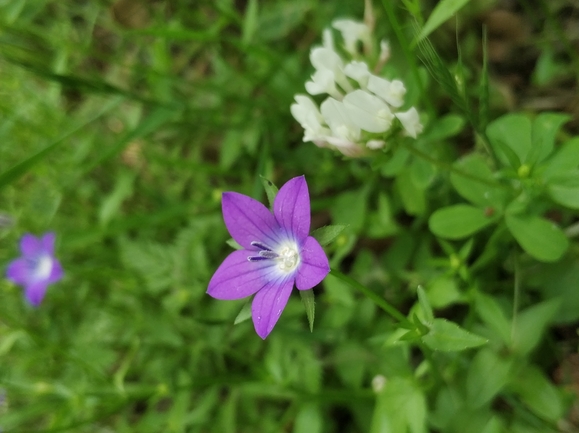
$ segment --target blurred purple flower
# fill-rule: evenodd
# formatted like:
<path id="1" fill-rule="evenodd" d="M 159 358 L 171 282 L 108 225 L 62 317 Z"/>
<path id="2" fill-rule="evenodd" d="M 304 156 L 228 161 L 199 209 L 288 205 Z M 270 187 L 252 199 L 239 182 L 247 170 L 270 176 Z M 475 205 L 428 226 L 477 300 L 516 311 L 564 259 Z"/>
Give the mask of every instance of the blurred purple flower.
<path id="1" fill-rule="evenodd" d="M 49 232 L 38 238 L 30 234 L 26 234 L 21 238 L 20 245 L 22 256 L 10 263 L 7 269 L 6 275 L 8 279 L 17 284 L 24 286 L 26 299 L 33 305 L 37 306 L 40 304 L 46 292 L 48 285 L 56 282 L 63 277 L 63 271 L 59 262 L 54 256 L 55 233 Z"/>
<path id="2" fill-rule="evenodd" d="M 308 290 L 322 281 L 330 271 L 328 260 L 319 242 L 309 235 L 310 223 L 310 201 L 306 179 L 302 176 L 291 179 L 282 186 L 274 201 L 273 214 L 261 203 L 247 196 L 233 192 L 224 192 L 222 199 L 222 212 L 227 229 L 234 240 L 244 248 L 231 253 L 219 267 L 209 282 L 207 293 L 214 298 L 226 300 L 239 299 L 255 294 L 252 304 L 252 317 L 256 333 L 264 339 L 269 335 L 286 305 L 295 283 L 299 290 Z"/>

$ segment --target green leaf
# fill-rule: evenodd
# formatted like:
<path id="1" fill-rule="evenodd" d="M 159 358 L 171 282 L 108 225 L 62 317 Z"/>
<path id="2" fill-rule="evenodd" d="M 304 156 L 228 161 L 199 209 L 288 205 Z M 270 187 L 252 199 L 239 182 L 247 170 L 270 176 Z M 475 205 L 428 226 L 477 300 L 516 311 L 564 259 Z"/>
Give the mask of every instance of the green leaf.
<path id="1" fill-rule="evenodd" d="M 531 135 L 532 127 L 530 119 L 526 116 L 522 114 L 507 114 L 490 123 L 487 128 L 487 134 L 499 159 L 506 165 L 509 165 L 517 170 L 521 164 L 527 162 L 527 157 L 532 147 L 532 139 Z"/>
<path id="2" fill-rule="evenodd" d="M 442 24 L 453 16 L 457 12 L 469 2 L 469 0 L 440 0 L 438 3 L 424 25 L 417 38 L 418 42 L 423 39 Z"/>
<path id="3" fill-rule="evenodd" d="M 432 281 L 428 286 L 428 298 L 431 304 L 435 308 L 444 308 L 461 300 L 462 296 L 457 286 L 457 284 L 453 277 L 446 276 L 442 276 Z"/>
<path id="4" fill-rule="evenodd" d="M 496 208 L 502 208 L 504 200 L 504 193 L 495 179 L 489 166 L 481 156 L 477 154 L 470 154 L 457 161 L 453 166 L 461 171 L 477 177 L 486 182 L 484 183 L 452 171 L 450 178 L 452 185 L 461 196 L 472 203 L 478 206 L 490 206 Z M 491 184 L 496 184 L 495 188 Z"/>
<path id="5" fill-rule="evenodd" d="M 547 190 L 549 195 L 554 202 L 572 209 L 579 209 L 579 171 L 575 170 L 574 172 L 566 173 L 565 177 L 560 176 L 555 179 L 548 185 Z"/>
<path id="6" fill-rule="evenodd" d="M 434 315 L 428 299 L 424 290 L 421 286 L 418 286 L 417 291 L 418 298 L 420 306 L 422 310 L 427 323 L 432 323 L 434 320 Z"/>
<path id="7" fill-rule="evenodd" d="M 515 322 L 515 326 L 513 338 L 513 351 L 524 356 L 534 349 L 543 336 L 545 330 L 557 313 L 561 304 L 559 299 L 552 299 L 532 306 L 517 315 Z"/>
<path id="8" fill-rule="evenodd" d="M 242 308 L 236 317 L 234 321 L 234 325 L 236 325 L 245 321 L 251 318 L 251 300 L 248 300 L 243 306 Z"/>
<path id="9" fill-rule="evenodd" d="M 306 311 L 307 318 L 309 323 L 310 331 L 313 332 L 313 328 L 315 315 L 315 296 L 312 288 L 308 290 L 299 290 L 300 295 Z"/>
<path id="10" fill-rule="evenodd" d="M 574 138 L 564 143 L 556 153 L 546 161 L 543 176 L 546 180 L 550 180 L 558 176 L 563 173 L 576 169 L 579 165 L 579 137 L 574 137 Z"/>
<path id="11" fill-rule="evenodd" d="M 258 27 L 258 0 L 248 0 L 243 23 L 242 40 L 242 44 L 246 45 L 250 43 Z"/>
<path id="12" fill-rule="evenodd" d="M 328 226 L 321 227 L 312 231 L 310 235 L 316 239 L 320 244 L 322 246 L 327 246 L 337 238 L 343 231 L 347 226 L 343 225 L 332 225 Z"/>
<path id="13" fill-rule="evenodd" d="M 530 255 L 540 261 L 547 262 L 553 262 L 559 260 L 567 250 L 569 242 L 563 232 L 552 222 L 537 216 L 506 215 L 505 221 L 508 228 L 511 233 L 523 249 Z"/>
<path id="14" fill-rule="evenodd" d="M 323 433 L 324 418 L 320 409 L 319 405 L 313 402 L 303 401 L 295 417 L 293 425 L 293 433 Z"/>
<path id="15" fill-rule="evenodd" d="M 466 386 L 467 390 L 467 402 L 473 407 L 479 407 L 490 401 L 507 383 L 511 374 L 512 364 L 512 360 L 499 357 L 495 352 L 487 348 L 479 351 L 470 364 L 470 367 L 467 374 Z"/>
<path id="16" fill-rule="evenodd" d="M 531 409 L 537 415 L 554 423 L 562 418 L 564 411 L 562 396 L 543 372 L 536 367 L 527 365 L 517 372 L 509 385 L 520 396 L 523 403 Z"/>
<path id="17" fill-rule="evenodd" d="M 556 134 L 563 124 L 570 120 L 571 116 L 566 114 L 556 113 L 550 113 L 541 113 L 533 120 L 532 127 L 532 148 L 528 158 L 529 164 L 534 164 L 543 160 L 551 154 L 554 148 Z"/>
<path id="18" fill-rule="evenodd" d="M 511 324 L 507 317 L 499 305 L 493 297 L 484 294 L 480 292 L 477 292 L 475 297 L 476 303 L 476 310 L 478 314 L 488 327 L 494 331 L 500 337 L 504 344 L 510 345 L 511 339 Z"/>
<path id="19" fill-rule="evenodd" d="M 448 114 L 431 123 L 431 127 L 423 134 L 422 133 L 421 138 L 429 142 L 443 140 L 457 135 L 464 129 L 465 123 L 465 118 L 457 114 Z"/>
<path id="20" fill-rule="evenodd" d="M 275 184 L 271 181 L 260 175 L 260 177 L 262 184 L 264 188 L 270 205 L 270 209 L 273 209 L 275 198 L 277 194 L 278 190 L 278 189 Z"/>
<path id="21" fill-rule="evenodd" d="M 422 341 L 429 347 L 434 350 L 449 352 L 460 351 L 486 344 L 488 340 L 477 335 L 471 333 L 462 328 L 458 325 L 445 319 L 434 319 L 430 329 L 429 333 L 422 337 Z"/>
<path id="22" fill-rule="evenodd" d="M 473 234 L 494 222 L 496 217 L 486 215 L 484 209 L 479 208 L 468 205 L 460 204 L 443 208 L 436 211 L 432 214 L 429 220 L 429 229 L 436 235 L 443 238 L 454 239 L 459 239 L 467 237 Z"/>
<path id="23" fill-rule="evenodd" d="M 410 169 L 404 169 L 396 178 L 395 183 L 397 190 L 400 195 L 405 211 L 410 215 L 422 215 L 426 210 L 426 202 L 425 191 L 416 184 L 414 180 Z"/>

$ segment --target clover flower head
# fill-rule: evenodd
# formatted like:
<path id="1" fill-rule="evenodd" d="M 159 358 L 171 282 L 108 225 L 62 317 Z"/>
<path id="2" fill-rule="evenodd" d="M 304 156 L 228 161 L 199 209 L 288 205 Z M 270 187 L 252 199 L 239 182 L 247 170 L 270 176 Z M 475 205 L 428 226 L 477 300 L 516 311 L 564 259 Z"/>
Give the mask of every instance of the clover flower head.
<path id="1" fill-rule="evenodd" d="M 304 129 L 303 141 L 312 141 L 319 147 L 326 147 L 336 150 L 349 157 L 358 157 L 369 154 L 371 150 L 383 148 L 385 144 L 398 129 L 392 129 L 393 124 L 399 125 L 404 129 L 403 134 L 415 138 L 423 129 L 419 119 L 418 113 L 414 107 L 404 112 L 397 111 L 405 104 L 406 88 L 401 80 L 389 80 L 374 74 L 370 70 L 380 70 L 390 57 L 390 45 L 384 39 L 380 43 L 380 51 L 372 69 L 358 50 L 358 43 L 363 42 L 365 55 L 371 55 L 372 41 L 371 28 L 366 24 L 347 19 L 333 21 L 332 26 L 341 32 L 346 51 L 352 56 L 345 60 L 335 49 L 331 30 L 324 30 L 322 47 L 314 47 L 310 52 L 310 60 L 316 71 L 305 84 L 306 91 L 312 96 L 327 95 L 318 108 L 316 102 L 310 98 L 307 102 L 300 101 L 305 95 L 296 95 L 296 104 L 291 105 L 291 113 Z"/>
<path id="2" fill-rule="evenodd" d="M 6 275 L 8 279 L 16 284 L 24 286 L 26 299 L 34 306 L 38 306 L 45 295 L 48 285 L 56 282 L 63 277 L 63 270 L 59 261 L 55 258 L 54 253 L 55 233 L 49 232 L 38 238 L 30 234 L 25 234 L 21 239 L 20 244 L 21 256 L 10 263 L 7 269 Z"/>
<path id="3" fill-rule="evenodd" d="M 273 329 L 287 303 L 294 286 L 299 290 L 307 290 L 312 288 L 323 280 L 330 271 L 328 260 L 321 246 L 316 239 L 309 235 L 310 225 L 310 202 L 306 179 L 302 176 L 291 179 L 281 187 L 274 201 L 272 213 L 261 203 L 247 196 L 234 192 L 224 192 L 222 199 L 222 208 L 225 224 L 231 236 L 243 249 L 232 252 L 218 268 L 209 283 L 207 293 L 217 299 L 227 300 L 240 299 L 255 294 L 252 304 L 252 318 L 256 332 L 264 340 Z"/>

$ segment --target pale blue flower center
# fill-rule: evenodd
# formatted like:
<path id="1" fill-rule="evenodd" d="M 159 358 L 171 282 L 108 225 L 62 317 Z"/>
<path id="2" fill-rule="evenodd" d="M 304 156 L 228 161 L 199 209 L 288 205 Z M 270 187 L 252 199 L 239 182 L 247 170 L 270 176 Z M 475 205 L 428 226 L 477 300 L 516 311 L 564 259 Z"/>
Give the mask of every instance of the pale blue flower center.
<path id="1" fill-rule="evenodd" d="M 272 260 L 276 261 L 279 269 L 288 273 L 296 269 L 300 261 L 300 257 L 297 244 L 294 242 L 289 241 L 280 245 L 275 249 L 268 246 L 260 242 L 255 241 L 250 244 L 260 249 L 257 256 L 249 256 L 247 260 L 253 262 L 267 260 Z"/>
<path id="2" fill-rule="evenodd" d="M 48 279 L 51 273 L 53 263 L 50 255 L 43 255 L 38 257 L 35 261 L 33 271 L 34 278 L 38 280 L 44 280 Z"/>

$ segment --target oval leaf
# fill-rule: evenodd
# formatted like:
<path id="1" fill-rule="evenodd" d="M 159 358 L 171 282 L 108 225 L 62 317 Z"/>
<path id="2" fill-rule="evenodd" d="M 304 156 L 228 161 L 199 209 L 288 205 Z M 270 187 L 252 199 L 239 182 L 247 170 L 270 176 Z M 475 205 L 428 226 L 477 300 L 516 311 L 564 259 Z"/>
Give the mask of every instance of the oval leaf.
<path id="1" fill-rule="evenodd" d="M 433 213 L 429 220 L 429 229 L 436 235 L 443 238 L 454 239 L 459 239 L 467 237 L 494 222 L 496 218 L 491 217 L 486 215 L 484 209 L 479 208 L 468 205 L 455 205 L 440 209 Z"/>
<path id="2" fill-rule="evenodd" d="M 552 222 L 536 216 L 529 216 L 507 215 L 505 220 L 508 228 L 511 233 L 523 249 L 530 255 L 540 261 L 547 262 L 553 262 L 559 260 L 568 248 L 569 241 L 561 230 Z"/>

